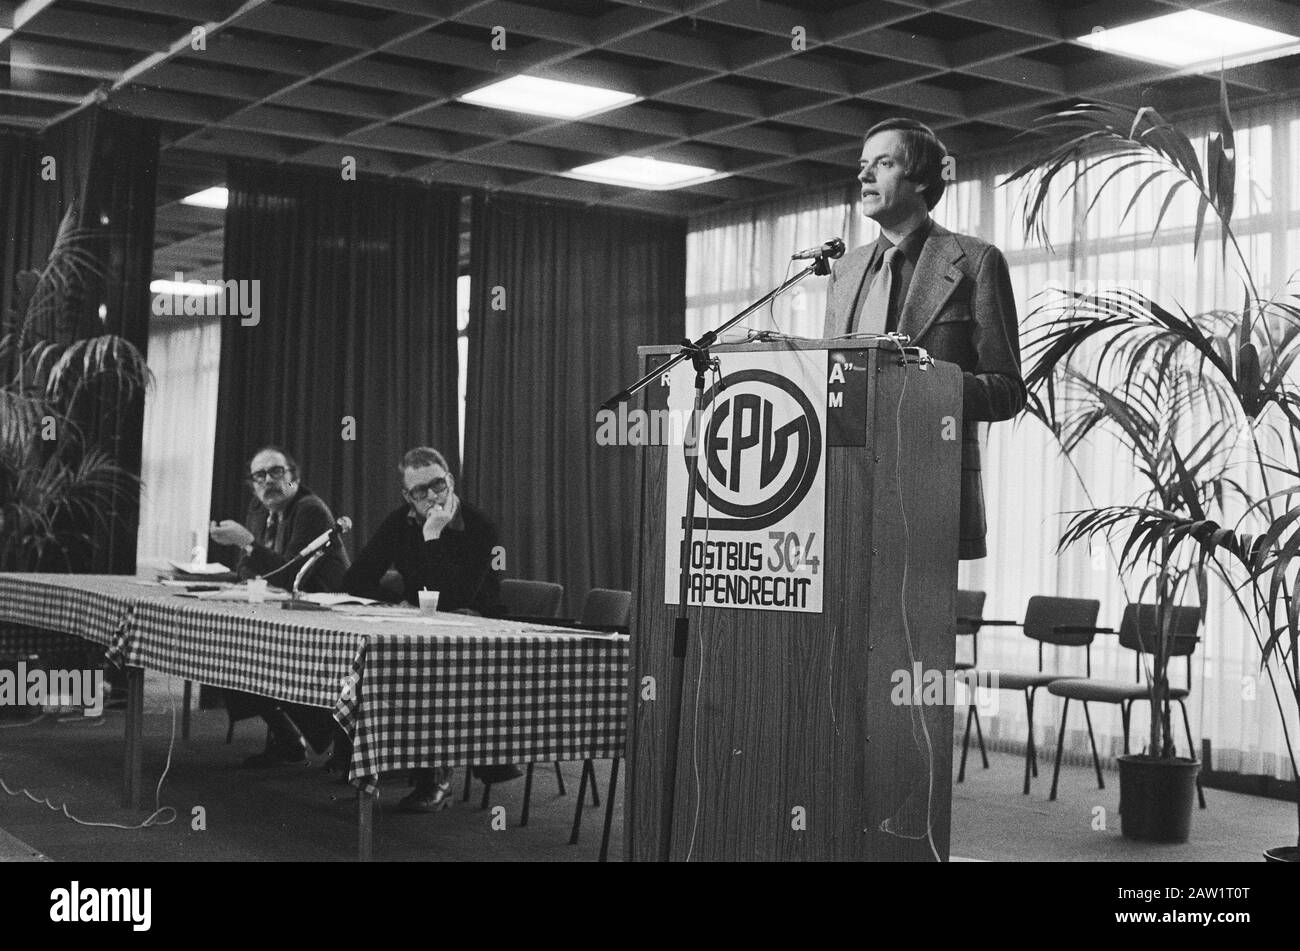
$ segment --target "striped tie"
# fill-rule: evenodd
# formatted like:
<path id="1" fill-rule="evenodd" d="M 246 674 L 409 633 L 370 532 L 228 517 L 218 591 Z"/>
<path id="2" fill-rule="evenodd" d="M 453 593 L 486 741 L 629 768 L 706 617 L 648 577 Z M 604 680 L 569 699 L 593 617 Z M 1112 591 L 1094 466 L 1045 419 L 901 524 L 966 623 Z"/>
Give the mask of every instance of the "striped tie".
<path id="1" fill-rule="evenodd" d="M 895 265 L 902 252 L 898 247 L 890 247 L 884 253 L 881 267 L 871 285 L 852 332 L 870 334 L 885 334 L 888 323 L 889 312 L 894 282 L 896 277 Z"/>

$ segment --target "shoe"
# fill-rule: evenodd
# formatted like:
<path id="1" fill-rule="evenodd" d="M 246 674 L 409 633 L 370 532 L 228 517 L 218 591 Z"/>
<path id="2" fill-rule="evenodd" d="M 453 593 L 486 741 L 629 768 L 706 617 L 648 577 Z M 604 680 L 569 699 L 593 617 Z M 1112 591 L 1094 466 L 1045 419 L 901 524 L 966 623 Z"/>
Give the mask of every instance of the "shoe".
<path id="1" fill-rule="evenodd" d="M 398 807 L 400 811 L 410 813 L 434 813 L 449 807 L 453 799 L 450 782 L 445 782 L 429 787 L 421 785 L 400 801 Z"/>
<path id="2" fill-rule="evenodd" d="M 261 753 L 248 757 L 243 763 L 243 769 L 264 769 L 283 764 L 304 763 L 307 759 L 307 745 L 300 735 L 293 736 L 271 727 L 268 731 L 266 748 Z"/>
<path id="3" fill-rule="evenodd" d="M 486 784 L 496 784 L 519 778 L 525 774 L 517 766 L 511 765 L 493 765 L 489 766 L 474 766 L 475 777 Z"/>

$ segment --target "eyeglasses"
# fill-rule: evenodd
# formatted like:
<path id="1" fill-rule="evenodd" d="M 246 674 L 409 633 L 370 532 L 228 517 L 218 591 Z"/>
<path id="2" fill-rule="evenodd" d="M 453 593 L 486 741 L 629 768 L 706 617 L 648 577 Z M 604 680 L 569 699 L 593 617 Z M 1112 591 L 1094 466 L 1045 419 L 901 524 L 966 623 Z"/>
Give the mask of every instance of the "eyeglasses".
<path id="1" fill-rule="evenodd" d="M 256 484 L 262 484 L 268 480 L 281 481 L 290 470 L 283 466 L 275 466 L 268 468 L 254 471 L 249 474 L 249 482 Z"/>
<path id="2" fill-rule="evenodd" d="M 449 484 L 447 479 L 439 477 L 434 479 L 429 482 L 402 490 L 412 501 L 424 501 L 430 494 L 439 495 L 447 491 Z"/>

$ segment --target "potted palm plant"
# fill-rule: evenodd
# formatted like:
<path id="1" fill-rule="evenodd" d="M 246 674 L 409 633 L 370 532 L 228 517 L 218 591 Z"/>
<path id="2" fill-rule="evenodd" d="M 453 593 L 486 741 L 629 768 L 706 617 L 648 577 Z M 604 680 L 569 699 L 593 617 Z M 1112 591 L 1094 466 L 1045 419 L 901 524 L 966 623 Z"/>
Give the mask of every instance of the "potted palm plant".
<path id="1" fill-rule="evenodd" d="M 151 377 L 142 352 L 128 341 L 115 334 L 87 333 L 77 326 L 76 313 L 84 291 L 103 271 L 93 251 L 96 233 L 75 227 L 75 209 L 68 209 L 47 260 L 39 271 L 25 271 L 16 276 L 14 304 L 0 337 L 0 571 L 71 570 L 69 550 L 88 543 L 95 525 L 104 523 L 115 502 L 135 499 L 139 480 L 86 437 L 80 424 L 106 392 L 126 397 L 148 386 Z"/>
<path id="2" fill-rule="evenodd" d="M 1293 504 L 1300 495 L 1300 389 L 1289 378 L 1300 349 L 1300 311 L 1295 294 L 1263 295 L 1232 227 L 1236 185 L 1235 139 L 1225 86 L 1221 81 L 1216 131 L 1208 139 L 1203 162 L 1190 138 L 1150 106 L 1128 109 L 1088 101 L 1044 118 L 1037 129 L 1052 143 L 1010 177 L 1025 184 L 1025 233 L 1046 239 L 1049 197 L 1060 182 L 1066 192 L 1096 186 L 1085 216 L 1128 169 L 1140 176 L 1123 212 L 1126 218 L 1149 188 L 1159 200 L 1152 238 L 1181 193 L 1196 202 L 1190 247 L 1197 256 L 1208 219 L 1216 222 L 1222 239 L 1218 267 L 1239 275 L 1243 294 L 1229 306 L 1198 313 L 1163 305 L 1137 290 L 1119 288 L 1087 294 L 1071 289 L 1050 292 L 1029 316 L 1031 411 L 1060 437 L 1067 454 L 1080 446 L 1078 434 L 1105 425 L 1124 440 L 1151 490 L 1143 499 L 1076 513 L 1063 535 L 1063 545 L 1102 535 L 1124 540 L 1119 566 L 1127 574 L 1152 565 L 1157 604 L 1171 603 L 1189 579 L 1196 581 L 1204 611 L 1207 571 L 1221 578 L 1259 645 L 1258 660 L 1279 713 L 1292 772 L 1296 773 L 1295 745 L 1289 727 L 1300 711 L 1298 636 L 1300 629 L 1300 505 Z M 1147 671 L 1154 711 L 1147 755 L 1165 759 L 1170 753 L 1167 621 Z M 1271 859 L 1295 860 L 1296 847 L 1269 850 Z M 1297 841 L 1300 846 L 1300 796 L 1297 792 Z"/>

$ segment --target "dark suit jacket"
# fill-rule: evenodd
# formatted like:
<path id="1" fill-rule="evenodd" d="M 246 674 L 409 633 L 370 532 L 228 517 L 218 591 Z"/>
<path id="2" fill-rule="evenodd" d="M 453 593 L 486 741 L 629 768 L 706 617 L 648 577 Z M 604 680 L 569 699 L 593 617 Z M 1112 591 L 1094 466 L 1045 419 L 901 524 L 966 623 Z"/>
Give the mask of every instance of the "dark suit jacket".
<path id="1" fill-rule="evenodd" d="M 918 259 L 898 322 L 899 332 L 910 336 L 911 344 L 925 348 L 934 359 L 954 363 L 963 370 L 963 442 L 959 558 L 984 558 L 986 527 L 982 488 L 978 423 L 1011 419 L 1024 407 L 1027 397 L 1020 367 L 1018 323 L 1006 260 L 997 248 L 977 238 L 953 233 L 935 223 Z M 873 269 L 876 243 L 851 250 L 835 266 L 830 278 L 824 337 L 847 335 L 866 291 L 865 276 Z"/>
<path id="2" fill-rule="evenodd" d="M 305 486 L 301 486 L 283 513 L 278 547 L 261 544 L 269 512 L 254 498 L 244 524 L 255 538 L 252 550 L 241 558 L 236 570 L 240 578 L 265 576 L 289 562 L 312 540 L 334 527 L 335 519 L 328 506 Z M 345 548 L 337 539 L 314 568 L 312 574 L 304 581 L 303 590 L 311 592 L 341 590 L 344 576 L 349 566 L 349 559 Z M 277 586 L 288 589 L 292 584 L 301 565 L 278 571 L 269 581 Z"/>

